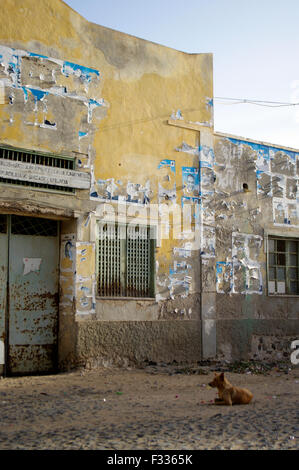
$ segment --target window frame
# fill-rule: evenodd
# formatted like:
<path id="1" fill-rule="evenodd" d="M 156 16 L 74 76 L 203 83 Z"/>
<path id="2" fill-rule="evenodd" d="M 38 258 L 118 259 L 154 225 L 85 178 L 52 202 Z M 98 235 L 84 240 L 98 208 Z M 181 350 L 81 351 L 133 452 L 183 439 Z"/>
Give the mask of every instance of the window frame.
<path id="1" fill-rule="evenodd" d="M 292 297 L 299 298 L 299 236 L 297 239 L 294 235 L 287 236 L 280 234 L 276 234 L 269 233 L 267 236 L 267 248 L 266 252 L 267 262 L 267 292 L 268 296 L 275 297 Z M 277 290 L 277 283 L 279 282 L 278 275 L 275 273 L 274 279 L 270 279 L 270 268 L 278 269 L 280 266 L 285 269 L 285 283 L 286 289 L 285 293 L 279 292 L 270 292 L 269 287 L 269 282 L 275 282 L 275 287 Z M 292 279 L 290 278 L 289 271 L 292 267 L 297 269 L 297 293 L 290 293 L 290 283 Z M 286 245 L 284 250 L 279 250 L 275 249 L 277 247 L 277 241 L 288 242 L 297 242 L 297 247 L 296 252 L 291 252 L 287 249 L 288 247 Z M 275 264 L 270 264 L 270 255 L 273 254 L 276 256 L 282 255 L 286 255 L 285 264 L 279 263 L 277 258 Z M 296 266 L 290 265 L 287 258 L 290 254 L 297 254 L 297 262 Z M 272 240 L 276 243 L 276 247 L 274 246 L 274 251 L 270 251 L 270 241 Z"/>
<path id="2" fill-rule="evenodd" d="M 107 300 L 111 300 L 115 301 L 120 300 L 132 300 L 155 301 L 156 297 L 156 258 L 157 236 L 157 227 L 147 222 L 138 222 L 133 224 L 129 221 L 126 222 L 122 221 L 107 220 L 97 219 L 96 224 L 97 229 L 96 232 L 96 299 Z M 136 297 L 123 295 L 115 295 L 117 296 L 110 295 L 104 296 L 99 293 L 100 280 L 99 263 L 100 248 L 99 243 L 100 239 L 99 228 L 106 224 L 114 224 L 126 229 L 126 238 L 122 240 L 123 246 L 122 258 L 119 260 L 124 270 L 120 275 L 126 280 L 126 276 L 127 266 L 126 268 L 128 250 L 127 249 L 127 241 L 128 235 L 127 230 L 128 226 L 140 226 L 148 229 L 150 236 L 149 242 L 150 244 L 150 257 L 151 267 L 149 275 L 149 282 L 152 296 L 148 297 L 144 297 L 140 296 Z M 124 289 L 126 289 L 125 285 Z"/>

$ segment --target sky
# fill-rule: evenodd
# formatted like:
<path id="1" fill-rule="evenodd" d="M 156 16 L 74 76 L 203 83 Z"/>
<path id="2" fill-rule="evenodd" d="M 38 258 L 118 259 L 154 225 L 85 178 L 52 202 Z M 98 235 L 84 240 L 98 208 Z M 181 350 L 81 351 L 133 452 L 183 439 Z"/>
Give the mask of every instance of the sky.
<path id="1" fill-rule="evenodd" d="M 286 103 L 299 103 L 299 0 L 188 0 L 107 0 L 63 0 L 71 7 L 88 20 L 101 25 L 188 53 L 213 53 L 214 73 L 214 126 L 216 132 L 223 132 L 248 138 L 299 149 L 299 106 L 279 106 L 268 103 L 263 106 L 227 100 L 221 100 L 217 98 L 228 98 Z"/>

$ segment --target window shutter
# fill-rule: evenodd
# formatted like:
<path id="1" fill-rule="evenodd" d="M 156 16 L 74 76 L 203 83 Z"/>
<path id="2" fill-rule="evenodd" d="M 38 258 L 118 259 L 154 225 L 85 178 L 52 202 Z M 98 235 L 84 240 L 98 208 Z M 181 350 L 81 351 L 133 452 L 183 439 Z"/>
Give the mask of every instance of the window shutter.
<path id="1" fill-rule="evenodd" d="M 120 232 L 121 232 L 121 227 L 116 224 L 106 223 L 99 226 L 99 287 L 98 292 L 100 296 L 111 296 L 113 297 L 122 296 L 123 284 L 122 286 L 121 263 L 121 256 L 122 248 Z"/>
<path id="2" fill-rule="evenodd" d="M 125 225 L 109 223 L 99 224 L 98 262 L 98 274 L 99 278 L 98 285 L 98 294 L 102 297 L 127 297 L 148 298 L 154 296 L 154 242 L 150 236 L 150 227 L 145 226 Z"/>
<path id="3" fill-rule="evenodd" d="M 136 225 L 138 226 L 128 226 L 127 229 L 127 297 L 150 297 L 150 240 L 148 227 Z"/>

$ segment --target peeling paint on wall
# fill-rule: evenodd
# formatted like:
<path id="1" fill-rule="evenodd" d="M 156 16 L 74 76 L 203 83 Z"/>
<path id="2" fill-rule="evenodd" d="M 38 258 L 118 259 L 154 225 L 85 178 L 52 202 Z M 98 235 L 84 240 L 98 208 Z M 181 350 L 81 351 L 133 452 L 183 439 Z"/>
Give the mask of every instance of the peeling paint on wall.
<path id="1" fill-rule="evenodd" d="M 185 233 L 188 233 L 192 231 L 192 224 L 198 224 L 200 220 L 200 198 L 198 197 L 190 197 L 182 196 L 181 200 L 181 204 L 183 212 L 184 219 L 183 224 L 183 229 L 182 235 L 183 237 Z"/>
<path id="2" fill-rule="evenodd" d="M 214 211 L 210 209 L 213 205 L 213 202 L 215 190 L 214 185 L 215 181 L 214 177 L 212 180 L 206 178 L 206 171 L 210 172 L 214 175 L 214 169 L 215 159 L 213 138 L 208 132 L 201 132 L 201 140 L 199 160 L 200 178 L 200 213 L 201 221 L 200 219 L 201 241 L 201 257 L 203 261 L 209 257 L 212 263 L 208 269 L 207 265 L 208 270 L 215 269 L 213 262 L 216 252 L 215 220 L 215 216 Z"/>
<path id="3" fill-rule="evenodd" d="M 97 199 L 111 201 L 127 202 L 130 203 L 146 205 L 150 202 L 152 195 L 150 180 L 146 180 L 144 184 L 136 183 L 131 182 L 130 180 L 125 184 L 120 180 L 115 180 L 115 178 L 108 178 L 107 180 L 99 179 L 93 184 L 92 189 L 90 196 Z"/>
<path id="4" fill-rule="evenodd" d="M 232 143 L 239 149 L 238 153 L 240 158 L 249 148 L 252 152 L 252 162 L 254 163 L 256 176 L 256 191 L 259 198 L 267 197 L 272 198 L 273 218 L 274 225 L 281 226 L 289 225 L 297 228 L 299 224 L 298 215 L 298 203 L 299 199 L 297 167 L 298 156 L 297 152 L 285 149 L 281 149 L 270 145 L 261 144 L 232 138 L 227 138 L 228 141 Z"/>
<path id="5" fill-rule="evenodd" d="M 86 315 L 95 313 L 95 288 L 96 284 L 95 273 L 95 244 L 91 242 L 76 242 L 76 274 L 75 278 L 76 292 L 76 315 Z"/>
<path id="6" fill-rule="evenodd" d="M 232 262 L 221 261 L 216 263 L 216 288 L 218 293 L 223 293 L 227 294 L 232 292 L 233 288 L 233 266 Z"/>
<path id="7" fill-rule="evenodd" d="M 263 238 L 258 235 L 245 234 L 234 232 L 232 235 L 232 252 L 233 274 L 233 292 L 245 294 L 253 293 L 262 294 L 263 290 L 263 285 L 261 265 L 259 261 L 260 252 L 262 247 Z"/>
<path id="8" fill-rule="evenodd" d="M 256 235 L 244 234 L 236 232 L 232 234 L 232 261 L 218 261 L 216 264 L 216 280 L 218 293 L 233 294 L 263 294 L 263 288 L 262 267 L 259 259 L 262 243 L 262 237 Z"/>
<path id="9" fill-rule="evenodd" d="M 175 260 L 172 267 L 169 272 L 169 283 L 168 287 L 170 292 L 170 298 L 173 299 L 177 296 L 184 298 L 188 296 L 190 289 L 192 278 L 190 274 L 191 266 L 190 264 L 183 260 L 181 261 L 177 261 Z"/>
<path id="10" fill-rule="evenodd" d="M 176 173 L 175 160 L 165 159 L 159 163 L 158 168 L 160 174 L 159 176 L 163 183 L 158 182 L 158 204 L 162 204 L 170 202 L 171 203 L 176 203 L 176 198 L 177 194 L 175 177 Z"/>
<path id="11" fill-rule="evenodd" d="M 189 154 L 197 156 L 199 156 L 200 152 L 200 151 L 199 147 L 193 147 L 184 142 L 183 142 L 181 146 L 182 147 L 177 147 L 175 150 L 179 152 L 183 152 Z"/>
<path id="12" fill-rule="evenodd" d="M 75 355 L 87 338 L 83 358 L 87 342 L 98 360 L 101 353 L 97 339 L 103 328 L 98 322 L 102 320 L 126 322 L 127 331 L 132 333 L 138 320 L 151 320 L 140 327 L 145 340 L 139 344 L 152 345 L 152 320 L 200 320 L 194 329 L 191 323 L 186 328 L 196 330 L 195 341 L 190 347 L 212 356 L 216 350 L 216 325 L 220 312 L 225 320 L 232 313 L 242 321 L 238 335 L 243 339 L 254 328 L 247 321 L 256 305 L 260 316 L 259 296 L 265 293 L 267 251 L 264 242 L 264 231 L 298 237 L 299 167 L 299 152 L 213 132 L 213 115 L 212 56 L 204 54 L 185 54 L 88 23 L 73 11 L 72 19 L 60 1 L 46 0 L 41 7 L 43 19 L 51 2 L 52 28 L 32 24 L 34 41 L 19 19 L 23 16 L 12 6 L 17 0 L 12 0 L 11 8 L 3 13 L 11 21 L 18 15 L 17 27 L 12 29 L 2 22 L 4 43 L 15 45 L 30 44 L 37 50 L 46 51 L 64 60 L 0 45 L 0 77 L 1 129 L 3 145 L 44 151 L 74 159 L 75 167 L 88 183 L 65 195 L 42 188 L 17 188 L 9 182 L 1 204 L 4 211 L 47 216 L 61 220 L 60 280 L 60 330 L 66 362 Z M 143 301 L 96 299 L 98 220 L 133 225 L 138 217 L 143 225 L 154 227 L 159 242 L 135 259 L 137 278 L 143 262 L 151 249 L 156 257 L 151 271 L 156 267 L 156 299 Z M 176 324 L 174 337 L 165 336 L 165 348 L 180 349 L 182 325 Z M 111 267 L 117 255 L 122 270 L 127 255 L 122 238 L 119 252 L 114 251 L 107 262 Z M 233 358 L 236 338 L 229 333 L 233 341 L 224 347 Z M 116 345 L 112 340 L 105 352 L 115 354 Z M 54 27 L 61 40 L 46 37 Z M 56 173 L 45 164 L 43 177 Z M 72 62 L 85 56 L 89 63 L 79 64 Z M 276 282 L 275 289 L 282 295 L 284 287 Z M 292 316 L 295 308 L 288 298 L 287 303 Z M 1 163 L 2 177 L 10 177 Z M 111 109 L 105 99 L 102 95 L 109 97 Z M 135 333 L 127 338 L 139 339 Z M 90 45 L 87 55 L 83 47 Z M 92 320 L 85 328 L 84 320 Z M 93 63 L 101 70 L 90 68 Z M 39 275 L 37 270 L 27 275 Z M 146 353 L 153 354 L 150 345 Z M 87 36 L 82 43 L 82 32 Z M 268 303 L 262 298 L 262 307 Z"/>
<path id="13" fill-rule="evenodd" d="M 9 96 L 10 125 L 14 124 L 16 119 L 21 118 L 24 126 L 34 126 L 45 130 L 43 139 L 47 140 L 47 132 L 58 132 L 57 140 L 62 139 L 61 144 L 65 144 L 63 136 L 67 133 L 73 152 L 76 148 L 83 154 L 77 167 L 91 169 L 91 144 L 95 131 L 94 118 L 101 119 L 105 116 L 107 105 L 103 99 L 98 97 L 100 74 L 98 70 L 70 62 L 48 57 L 23 50 L 10 48 L 6 46 L 0 45 L 0 53 L 1 89 L 5 90 L 4 94 Z M 68 122 L 67 113 L 71 114 L 69 118 L 73 122 Z"/>
<path id="14" fill-rule="evenodd" d="M 73 234 L 63 234 L 61 237 L 60 260 L 60 306 L 64 308 L 72 308 L 73 303 L 75 294 L 74 278 L 75 268 L 75 252 L 76 236 L 73 232 Z"/>

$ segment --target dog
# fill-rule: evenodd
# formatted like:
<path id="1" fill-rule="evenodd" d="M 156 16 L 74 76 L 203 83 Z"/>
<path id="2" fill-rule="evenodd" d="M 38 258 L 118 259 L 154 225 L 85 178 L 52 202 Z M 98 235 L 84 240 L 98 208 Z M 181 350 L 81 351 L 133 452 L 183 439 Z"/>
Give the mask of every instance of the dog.
<path id="1" fill-rule="evenodd" d="M 209 386 L 218 389 L 218 397 L 220 398 L 215 398 L 215 404 L 220 405 L 226 405 L 231 406 L 234 404 L 249 404 L 253 398 L 253 394 L 248 390 L 244 388 L 235 387 L 225 378 L 224 373 L 218 374 L 215 371 L 215 375 L 213 381 L 209 383 Z"/>

